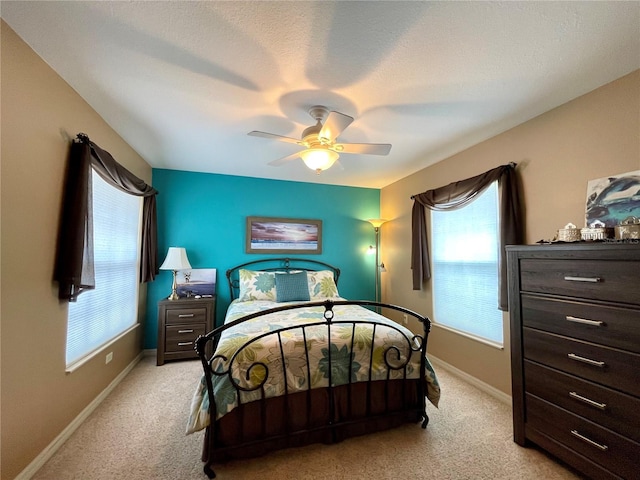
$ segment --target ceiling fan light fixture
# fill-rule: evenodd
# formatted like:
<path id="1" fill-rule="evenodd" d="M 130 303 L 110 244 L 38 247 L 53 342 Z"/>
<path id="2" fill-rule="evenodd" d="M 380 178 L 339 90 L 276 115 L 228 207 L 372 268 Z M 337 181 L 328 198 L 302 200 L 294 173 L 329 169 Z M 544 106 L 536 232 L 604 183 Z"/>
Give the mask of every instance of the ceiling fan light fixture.
<path id="1" fill-rule="evenodd" d="M 339 157 L 338 153 L 328 149 L 322 148 L 310 148 L 300 152 L 300 156 L 307 167 L 317 172 L 318 173 L 331 167 Z"/>

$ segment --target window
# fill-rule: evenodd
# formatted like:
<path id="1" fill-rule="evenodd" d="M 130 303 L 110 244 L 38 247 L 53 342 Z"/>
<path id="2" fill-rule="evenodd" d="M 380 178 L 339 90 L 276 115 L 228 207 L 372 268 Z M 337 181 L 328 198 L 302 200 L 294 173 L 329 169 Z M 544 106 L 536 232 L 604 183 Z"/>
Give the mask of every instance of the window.
<path id="1" fill-rule="evenodd" d="M 431 211 L 431 223 L 432 239 L 434 322 L 440 325 L 499 346 L 503 346 L 503 313 L 498 309 L 499 275 L 499 240 L 498 195 L 497 181 L 493 183 L 472 202 L 464 207 L 456 210 Z"/>
<path id="2" fill-rule="evenodd" d="M 80 294 L 76 302 L 70 302 L 68 316 L 66 359 L 67 368 L 77 365 L 106 344 L 137 324 L 139 253 L 142 198 L 125 193 L 110 185 L 92 170 L 92 197 L 95 275 L 96 287 Z"/>

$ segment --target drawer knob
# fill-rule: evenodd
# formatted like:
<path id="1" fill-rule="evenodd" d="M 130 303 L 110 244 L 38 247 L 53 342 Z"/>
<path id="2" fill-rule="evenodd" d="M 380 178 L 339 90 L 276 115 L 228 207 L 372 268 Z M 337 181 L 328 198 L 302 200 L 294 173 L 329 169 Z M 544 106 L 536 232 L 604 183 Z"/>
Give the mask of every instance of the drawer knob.
<path id="1" fill-rule="evenodd" d="M 193 318 L 194 316 L 194 314 L 192 313 L 190 314 L 180 314 L 179 313 L 178 318 Z"/>
<path id="2" fill-rule="evenodd" d="M 606 366 L 605 362 L 594 360 L 574 354 L 575 353 L 569 353 L 567 358 L 577 361 L 602 368 Z"/>
<path id="3" fill-rule="evenodd" d="M 577 438 L 590 445 L 597 448 L 602 451 L 607 451 L 609 446 L 601 444 L 581 434 L 576 430 L 571 430 L 571 434 Z"/>
<path id="4" fill-rule="evenodd" d="M 190 329 L 186 330 L 178 330 L 179 335 L 180 334 L 189 333 L 193 333 L 194 331 L 193 329 Z"/>
<path id="5" fill-rule="evenodd" d="M 576 392 L 570 390 L 569 395 L 569 396 L 575 399 L 597 408 L 601 410 L 605 410 L 607 405 L 604 403 L 597 402 L 581 395 Z"/>
<path id="6" fill-rule="evenodd" d="M 571 322 L 589 325 L 598 326 L 603 326 L 604 322 L 602 321 L 586 319 L 572 316 L 565 316 L 566 320 Z"/>
<path id="7" fill-rule="evenodd" d="M 569 276 L 564 276 L 564 280 L 567 281 L 581 282 L 598 283 L 602 281 L 600 277 L 589 277 Z"/>

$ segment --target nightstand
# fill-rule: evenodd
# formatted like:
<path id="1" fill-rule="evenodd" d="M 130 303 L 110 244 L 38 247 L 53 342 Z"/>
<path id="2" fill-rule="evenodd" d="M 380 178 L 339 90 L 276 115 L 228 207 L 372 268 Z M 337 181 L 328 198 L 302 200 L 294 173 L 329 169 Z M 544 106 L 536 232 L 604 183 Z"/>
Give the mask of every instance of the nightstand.
<path id="1" fill-rule="evenodd" d="M 158 330 L 157 365 L 163 365 L 166 361 L 193 358 L 197 358 L 197 354 L 194 348 L 196 339 L 214 329 L 215 322 L 215 305 L 216 299 L 215 295 L 211 298 L 181 298 L 177 300 L 162 300 L 158 302 Z"/>

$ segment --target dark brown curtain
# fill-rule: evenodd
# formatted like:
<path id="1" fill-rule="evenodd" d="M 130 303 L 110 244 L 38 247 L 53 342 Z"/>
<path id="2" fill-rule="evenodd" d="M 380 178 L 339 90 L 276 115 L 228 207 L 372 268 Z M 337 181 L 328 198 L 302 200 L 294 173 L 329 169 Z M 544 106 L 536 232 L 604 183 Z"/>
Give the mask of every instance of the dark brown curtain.
<path id="1" fill-rule="evenodd" d="M 71 145 L 65 187 L 58 239 L 54 279 L 59 285 L 59 298 L 74 302 L 82 291 L 95 288 L 93 244 L 92 197 L 91 170 L 97 173 L 109 184 L 129 194 L 144 197 L 141 252 L 141 266 L 140 277 L 142 282 L 152 281 L 158 273 L 157 250 L 157 230 L 156 197 L 157 191 L 116 162 L 110 154 L 99 147 L 84 134 L 79 134 Z"/>
<path id="2" fill-rule="evenodd" d="M 524 228 L 523 217 L 514 162 L 488 171 L 483 174 L 415 195 L 411 197 L 414 201 L 412 212 L 412 252 L 411 265 L 413 277 L 413 290 L 420 290 L 423 282 L 430 279 L 430 272 L 425 209 L 444 211 L 460 208 L 470 203 L 494 181 L 498 180 L 500 223 L 500 248 L 499 265 L 500 269 L 499 288 L 499 309 L 507 310 L 508 299 L 507 270 L 505 245 L 518 244 L 523 242 Z"/>

